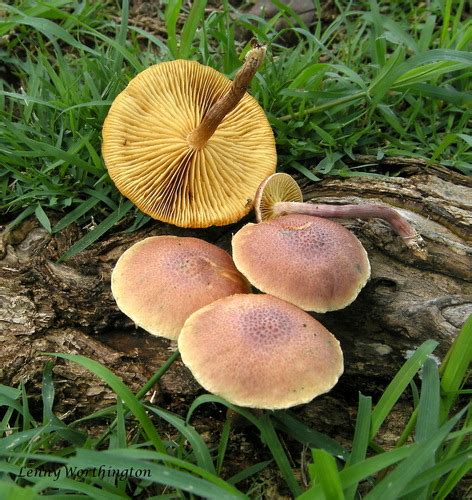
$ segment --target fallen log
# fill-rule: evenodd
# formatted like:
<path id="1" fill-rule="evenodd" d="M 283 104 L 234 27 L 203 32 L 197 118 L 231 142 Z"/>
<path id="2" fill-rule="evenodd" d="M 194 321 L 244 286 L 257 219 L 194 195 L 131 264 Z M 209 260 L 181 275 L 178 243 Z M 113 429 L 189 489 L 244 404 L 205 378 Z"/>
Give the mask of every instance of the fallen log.
<path id="1" fill-rule="evenodd" d="M 341 342 L 345 355 L 345 373 L 335 390 L 298 410 L 311 421 L 323 415 L 323 408 L 345 408 L 330 424 L 350 436 L 350 408 L 355 408 L 359 390 L 366 394 L 378 394 L 390 380 L 409 354 L 426 339 L 432 338 L 440 343 L 435 355 L 441 359 L 472 309 L 471 180 L 454 172 L 412 163 L 397 177 L 354 177 L 342 179 L 327 179 L 317 184 L 300 180 L 306 201 L 337 204 L 367 201 L 387 203 L 400 211 L 422 235 L 428 252 L 426 260 L 417 259 L 382 220 L 341 221 L 360 238 L 368 253 L 372 268 L 371 279 L 353 304 L 344 310 L 316 316 Z M 40 353 L 53 352 L 81 354 L 100 361 L 117 374 L 134 390 L 138 390 L 157 367 L 169 357 L 172 347 L 169 341 L 153 337 L 138 329 L 117 308 L 110 293 L 110 275 L 114 264 L 123 251 L 138 240 L 153 235 L 166 234 L 201 237 L 229 251 L 231 236 L 242 224 L 205 230 L 186 230 L 155 222 L 132 234 L 117 231 L 66 262 L 56 263 L 64 251 L 86 231 L 77 227 L 70 227 L 52 236 L 33 220 L 27 220 L 18 228 L 3 235 L 0 253 L 0 383 L 13 386 L 24 380 L 32 393 L 38 394 L 45 357 Z M 55 368 L 57 414 L 77 417 L 112 403 L 115 397 L 105 384 L 78 365 L 58 359 Z M 155 400 L 176 411 L 187 405 L 201 390 L 179 360 L 165 375 L 156 389 Z"/>

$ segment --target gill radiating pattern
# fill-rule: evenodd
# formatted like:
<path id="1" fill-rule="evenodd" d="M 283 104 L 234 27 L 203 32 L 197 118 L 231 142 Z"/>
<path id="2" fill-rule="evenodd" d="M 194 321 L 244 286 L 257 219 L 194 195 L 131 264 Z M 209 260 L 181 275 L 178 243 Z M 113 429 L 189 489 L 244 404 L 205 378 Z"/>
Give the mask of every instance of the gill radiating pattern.
<path id="1" fill-rule="evenodd" d="M 203 149 L 193 149 L 186 138 L 201 122 L 206 113 L 230 89 L 231 81 L 215 70 L 193 61 L 178 60 L 155 65 L 140 73 L 114 101 L 103 127 L 103 154 L 110 176 L 120 191 L 144 212 L 154 218 L 183 227 L 204 227 L 227 224 L 238 220 L 252 208 L 247 201 L 252 199 L 260 182 L 274 171 L 276 159 L 274 138 L 264 112 L 253 98 L 246 94 L 235 109 L 228 114 Z"/>
<path id="2" fill-rule="evenodd" d="M 264 220 L 270 219 L 274 217 L 274 205 L 279 202 L 303 202 L 303 197 L 301 191 L 297 183 L 290 175 L 283 173 L 278 173 L 271 176 L 264 187 L 261 197 L 260 207 L 261 219 Z"/>

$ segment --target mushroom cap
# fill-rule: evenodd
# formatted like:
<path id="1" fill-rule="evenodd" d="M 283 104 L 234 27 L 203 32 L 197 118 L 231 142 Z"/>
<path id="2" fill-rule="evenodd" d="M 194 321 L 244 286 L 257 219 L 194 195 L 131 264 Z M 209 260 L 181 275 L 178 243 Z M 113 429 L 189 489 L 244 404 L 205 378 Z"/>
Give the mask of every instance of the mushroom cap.
<path id="1" fill-rule="evenodd" d="M 102 153 L 110 176 L 120 191 L 145 213 L 156 219 L 183 227 L 205 227 L 236 222 L 251 210 L 255 192 L 262 180 L 275 171 L 276 155 L 274 135 L 264 113 L 255 99 L 246 93 L 234 110 L 227 115 L 204 147 L 200 149 L 189 146 L 188 135 L 199 125 L 207 111 L 230 89 L 231 81 L 217 71 L 194 61 L 178 60 L 154 65 L 137 75 L 115 99 L 104 123 Z"/>
<path id="2" fill-rule="evenodd" d="M 260 185 L 256 193 L 254 205 L 257 222 L 277 217 L 273 210 L 275 203 L 280 202 L 303 202 L 303 195 L 300 188 L 295 180 L 289 175 L 285 173 L 275 173 L 266 178 Z"/>
<path id="3" fill-rule="evenodd" d="M 196 379 L 205 389 L 239 406 L 270 409 L 281 409 L 309 402 L 315 397 L 328 391 L 335 385 L 343 370 L 343 355 L 338 341 L 326 328 L 308 314 L 295 306 L 270 295 L 238 294 L 217 301 L 197 311 L 187 319 L 178 340 L 178 345 L 184 364 L 189 368 Z"/>
<path id="4" fill-rule="evenodd" d="M 352 302 L 366 283 L 370 275 L 370 266 L 367 254 L 360 241 L 345 227 L 331 220 L 307 215 L 293 214 L 255 224 L 249 223 L 232 237 L 233 257 L 236 266 L 256 288 L 290 302 L 307 311 L 325 312 L 344 308 Z"/>
<path id="5" fill-rule="evenodd" d="M 168 236 L 156 236 L 147 238 L 133 245 L 121 255 L 112 273 L 111 282 L 112 293 L 120 310 L 133 320 L 136 324 L 152 334 L 176 340 L 185 321 L 193 312 L 218 299 L 236 293 L 246 293 L 251 290 L 247 281 L 236 269 L 228 253 L 212 244 L 196 238 Z"/>

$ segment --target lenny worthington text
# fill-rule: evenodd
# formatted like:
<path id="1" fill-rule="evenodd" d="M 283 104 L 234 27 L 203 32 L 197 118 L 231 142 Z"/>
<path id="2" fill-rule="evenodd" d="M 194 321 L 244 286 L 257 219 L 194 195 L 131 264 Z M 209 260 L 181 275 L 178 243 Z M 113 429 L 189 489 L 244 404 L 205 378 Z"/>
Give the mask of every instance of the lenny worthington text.
<path id="1" fill-rule="evenodd" d="M 45 469 L 21 467 L 17 477 L 26 478 L 50 477 L 56 480 L 61 478 L 78 479 L 88 477 L 93 477 L 102 479 L 107 478 L 114 478 L 122 480 L 132 477 L 137 478 L 151 478 L 151 469 L 137 468 L 132 467 L 119 469 L 104 465 L 97 467 L 82 468 L 78 467 L 64 466 L 55 469 Z"/>

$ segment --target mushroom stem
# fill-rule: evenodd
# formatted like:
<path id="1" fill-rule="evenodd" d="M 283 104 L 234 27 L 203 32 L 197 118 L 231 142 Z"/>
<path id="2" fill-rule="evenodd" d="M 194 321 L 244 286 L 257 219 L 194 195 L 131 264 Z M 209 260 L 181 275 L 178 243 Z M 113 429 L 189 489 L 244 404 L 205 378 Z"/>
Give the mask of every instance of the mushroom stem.
<path id="1" fill-rule="evenodd" d="M 243 65 L 238 72 L 235 77 L 228 92 L 217 101 L 209 110 L 204 117 L 200 125 L 188 135 L 188 144 L 197 150 L 203 148 L 227 114 L 232 111 L 243 97 L 252 79 L 256 73 L 264 58 L 266 50 L 266 46 L 255 43 L 253 47 L 247 54 Z"/>
<path id="2" fill-rule="evenodd" d="M 329 218 L 358 218 L 362 219 L 377 218 L 385 220 L 392 228 L 404 241 L 407 246 L 412 249 L 417 256 L 424 259 L 426 255 L 422 238 L 410 224 L 395 210 L 387 206 L 372 203 L 356 205 L 333 205 L 317 204 L 294 202 L 278 202 L 274 204 L 273 210 L 275 217 L 294 213 Z"/>

